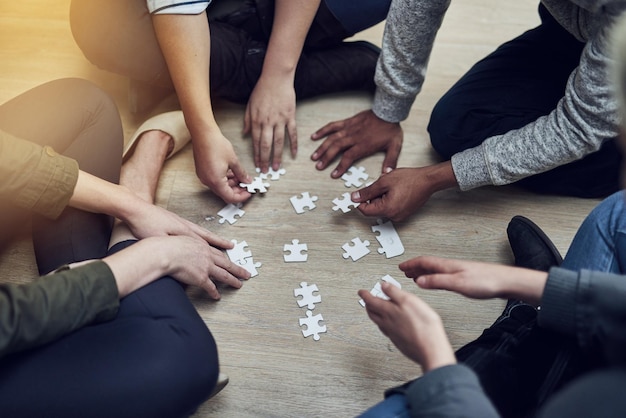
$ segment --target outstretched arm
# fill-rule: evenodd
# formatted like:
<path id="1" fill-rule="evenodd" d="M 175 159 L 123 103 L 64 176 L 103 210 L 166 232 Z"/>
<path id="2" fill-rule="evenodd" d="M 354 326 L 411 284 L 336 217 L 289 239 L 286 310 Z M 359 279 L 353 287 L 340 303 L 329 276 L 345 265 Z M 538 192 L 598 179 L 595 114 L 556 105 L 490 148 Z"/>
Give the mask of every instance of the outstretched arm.
<path id="1" fill-rule="evenodd" d="M 244 132 L 252 135 L 255 165 L 265 173 L 271 165 L 276 170 L 280 167 L 284 143 L 287 135 L 290 142 L 291 155 L 295 158 L 297 151 L 297 132 L 295 116 L 296 102 L 294 83 L 296 70 L 307 34 L 319 6 L 321 0 L 276 0 L 275 5 L 275 16 L 261 75 L 252 93 L 246 109 L 244 124 Z"/>
<path id="2" fill-rule="evenodd" d="M 153 15 L 153 24 L 156 35 L 170 72 L 192 139 L 196 169 L 199 179 L 226 202 L 241 202 L 249 198 L 250 194 L 239 187 L 239 182 L 250 182 L 250 178 L 240 163 L 230 142 L 224 137 L 215 120 L 211 104 L 209 78 L 210 48 L 210 35 L 206 12 L 193 15 L 163 14 Z"/>

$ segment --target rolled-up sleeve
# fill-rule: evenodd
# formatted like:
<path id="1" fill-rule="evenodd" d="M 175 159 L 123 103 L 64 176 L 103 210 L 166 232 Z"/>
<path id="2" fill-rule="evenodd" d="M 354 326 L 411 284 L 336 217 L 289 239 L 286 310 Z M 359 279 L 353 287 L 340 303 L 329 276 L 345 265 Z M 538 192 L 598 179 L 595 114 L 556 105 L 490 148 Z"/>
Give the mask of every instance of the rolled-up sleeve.
<path id="1" fill-rule="evenodd" d="M 60 155 L 50 147 L 43 147 L 25 140 L 20 139 L 0 130 L 0 197 L 5 201 L 9 201 L 18 206 L 35 212 L 50 218 L 56 218 L 68 204 L 77 182 L 79 170 L 78 163 L 73 159 Z"/>
<path id="2" fill-rule="evenodd" d="M 153 0 L 147 0 L 147 5 L 148 9 L 151 14 L 198 14 L 203 12 L 208 7 L 212 0 L 206 1 L 199 1 Z"/>

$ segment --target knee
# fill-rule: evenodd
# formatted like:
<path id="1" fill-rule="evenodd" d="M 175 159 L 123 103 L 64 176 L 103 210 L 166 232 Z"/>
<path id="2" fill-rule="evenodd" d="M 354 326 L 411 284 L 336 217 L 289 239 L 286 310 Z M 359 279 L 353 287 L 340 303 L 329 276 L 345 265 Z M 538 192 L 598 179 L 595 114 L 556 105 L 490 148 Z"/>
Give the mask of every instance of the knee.
<path id="1" fill-rule="evenodd" d="M 619 191 L 606 198 L 590 212 L 585 221 L 586 223 L 590 223 L 599 229 L 611 233 L 626 229 L 626 225 L 623 225 L 626 219 L 625 212 L 626 196 L 624 191 Z"/>
<path id="2" fill-rule="evenodd" d="M 449 159 L 455 154 L 467 148 L 463 146 L 467 141 L 463 129 L 459 128 L 460 124 L 459 115 L 461 115 L 460 109 L 446 96 L 443 96 L 434 107 L 431 113 L 430 120 L 427 129 L 430 136 L 431 144 L 436 152 L 444 159 Z"/>

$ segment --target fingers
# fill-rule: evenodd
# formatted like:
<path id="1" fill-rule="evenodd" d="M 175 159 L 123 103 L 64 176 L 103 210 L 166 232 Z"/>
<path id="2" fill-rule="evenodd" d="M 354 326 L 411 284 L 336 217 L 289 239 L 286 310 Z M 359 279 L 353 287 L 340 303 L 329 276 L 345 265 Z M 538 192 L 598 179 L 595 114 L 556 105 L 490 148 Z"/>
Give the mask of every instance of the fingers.
<path id="1" fill-rule="evenodd" d="M 402 142 L 393 142 L 387 150 L 382 166 L 382 173 L 385 174 L 390 172 L 397 167 L 397 164 L 402 147 Z"/>
<path id="2" fill-rule="evenodd" d="M 283 146 L 284 146 L 286 127 L 281 124 L 276 126 L 275 127 L 273 133 L 273 145 L 272 164 L 272 168 L 279 170 L 282 160 Z M 270 152 L 272 147 L 270 143 Z"/>
<path id="3" fill-rule="evenodd" d="M 295 119 L 291 119 L 288 124 L 287 127 L 290 143 L 290 149 L 292 158 L 296 158 L 297 154 L 298 146 L 298 142 L 297 127 Z M 279 166 L 275 166 L 274 169 L 277 170 L 281 167 Z"/>
<path id="4" fill-rule="evenodd" d="M 346 121 L 334 121 L 327 124 L 321 128 L 311 135 L 311 139 L 315 141 L 324 138 L 330 134 L 343 129 L 344 123 Z"/>

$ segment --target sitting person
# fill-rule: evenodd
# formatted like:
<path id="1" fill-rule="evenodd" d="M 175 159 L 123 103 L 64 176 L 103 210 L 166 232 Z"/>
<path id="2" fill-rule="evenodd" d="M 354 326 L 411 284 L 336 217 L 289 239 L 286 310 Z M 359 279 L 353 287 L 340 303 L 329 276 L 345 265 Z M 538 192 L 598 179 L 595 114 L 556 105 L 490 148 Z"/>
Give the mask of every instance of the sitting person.
<path id="1" fill-rule="evenodd" d="M 445 289 L 473 298 L 482 299 L 499 297 L 509 299 L 503 315 L 475 341 L 463 347 L 455 354 L 448 340 L 440 316 L 417 296 L 385 283 L 381 287 L 391 300 L 378 299 L 363 289 L 358 292 L 366 304 L 368 315 L 404 354 L 422 366 L 423 376 L 387 393 L 387 398 L 364 413 L 364 417 L 409 416 L 465 417 L 526 416 L 557 417 L 626 416 L 626 401 L 622 389 L 626 381 L 626 321 L 626 265 L 625 261 L 626 193 L 620 191 L 607 198 L 590 213 L 577 232 L 562 264 L 553 245 L 535 224 L 525 218 L 515 217 L 509 225 L 508 232 L 517 267 L 425 256 L 406 261 L 399 266 L 421 289 Z M 618 88 L 623 120 L 626 128 L 626 14 L 615 34 Z"/>
<path id="2" fill-rule="evenodd" d="M 331 178 L 339 178 L 355 161 L 378 152 L 385 152 L 380 178 L 368 187 L 352 193 L 352 200 L 362 204 L 357 209 L 367 216 L 386 217 L 397 221 L 404 220 L 425 204 L 435 192 L 457 187 L 465 191 L 488 185 L 500 186 L 515 183 L 534 192 L 593 198 L 606 197 L 619 189 L 619 169 L 621 153 L 616 143 L 619 121 L 615 100 L 611 97 L 607 71 L 611 61 L 607 51 L 608 35 L 615 21 L 626 6 L 624 0 L 541 0 L 539 8 L 541 24 L 504 44 L 471 68 L 439 101 L 432 110 L 428 127 L 432 146 L 443 160 L 426 166 L 396 168 L 403 141 L 403 133 L 400 122 L 406 119 L 413 103 L 422 88 L 432 47 L 450 0 L 393 2 L 386 21 L 383 43 L 375 78 L 377 88 L 372 108 L 347 119 L 327 124 L 312 135 L 313 140 L 324 140 L 311 156 L 319 170 L 324 170 L 340 155 L 340 160 L 331 173 Z"/>
<path id="3" fill-rule="evenodd" d="M 244 132 L 251 134 L 255 165 L 265 172 L 271 167 L 276 170 L 280 168 L 284 143 L 289 141 L 293 158 L 297 151 L 296 100 L 327 93 L 350 90 L 374 91 L 373 79 L 379 48 L 366 42 L 342 42 L 345 38 L 384 20 L 391 0 L 369 0 L 356 3 L 343 0 L 315 0 L 311 1 L 273 0 L 204 1 L 194 2 L 150 0 L 72 0 L 70 20 L 75 40 L 87 58 L 98 67 L 129 77 L 135 86 L 144 85 L 147 92 L 159 87 L 164 93 L 176 91 L 189 128 L 193 136 L 194 159 L 199 179 L 225 201 L 232 203 L 246 200 L 251 195 L 238 189 L 239 180 L 246 181 L 247 173 L 242 169 L 229 141 L 223 136 L 214 118 L 211 99 L 219 97 L 247 104 L 244 122 Z M 232 174 L 235 181 L 229 182 L 228 174 Z"/>
<path id="4" fill-rule="evenodd" d="M 0 283 L 0 406 L 3 416 L 124 417 L 165 417 L 190 415 L 204 401 L 227 382 L 224 375 L 218 385 L 219 366 L 217 348 L 212 335 L 186 295 L 184 285 L 200 286 L 214 299 L 220 298 L 216 282 L 239 288 L 250 273 L 230 262 L 217 247 L 232 248 L 232 243 L 168 211 L 153 204 L 162 163 L 190 137 L 183 124 L 181 129 L 172 124 L 172 115 L 154 117 L 152 124 L 161 126 L 138 132 L 132 152 L 120 170 L 123 138 L 119 115 L 112 100 L 92 84 L 75 78 L 47 82 L 0 106 L 0 218 L 3 243 L 10 239 L 9 231 L 15 232 L 32 218 L 34 247 L 38 269 L 45 276 L 24 284 Z M 182 115 L 173 115 L 173 119 L 182 123 Z"/>

